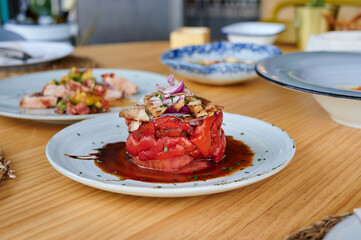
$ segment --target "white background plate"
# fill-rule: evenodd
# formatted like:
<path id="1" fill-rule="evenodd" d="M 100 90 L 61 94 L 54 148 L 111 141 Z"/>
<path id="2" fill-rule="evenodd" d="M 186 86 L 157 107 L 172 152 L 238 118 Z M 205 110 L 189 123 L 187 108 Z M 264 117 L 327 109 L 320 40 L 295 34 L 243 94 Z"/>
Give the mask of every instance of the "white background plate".
<path id="1" fill-rule="evenodd" d="M 46 154 L 49 161 L 54 168 L 64 175 L 78 182 L 97 188 L 114 192 L 132 195 L 160 197 L 179 197 L 209 194 L 231 190 L 251 184 L 271 176 L 284 168 L 290 161 L 294 155 L 295 151 L 295 145 L 293 140 L 287 133 L 275 126 L 257 119 L 235 114 L 224 113 L 223 129 L 227 135 L 231 135 L 236 139 L 241 140 L 250 147 L 255 152 L 253 166 L 237 172 L 229 176 L 203 181 L 185 183 L 169 184 L 151 183 L 132 180 L 116 181 L 108 181 L 111 180 L 119 180 L 117 177 L 103 172 L 91 161 L 78 160 L 67 157 L 63 154 L 78 155 L 87 155 L 95 152 L 93 149 L 99 148 L 108 143 L 113 143 L 126 140 L 128 133 L 124 120 L 119 118 L 117 114 L 111 114 L 83 121 L 69 126 L 62 130 L 52 137 L 48 143 L 46 150 Z"/>
<path id="2" fill-rule="evenodd" d="M 19 101 L 25 94 L 40 91 L 44 87 L 46 83 L 53 79 L 59 80 L 61 77 L 68 74 L 70 70 L 59 70 L 55 71 L 50 71 L 28 74 L 11 78 L 0 80 L 0 115 L 17 118 L 35 120 L 56 123 L 72 122 L 107 114 L 109 113 L 81 115 L 63 115 L 55 113 L 53 108 L 44 110 L 31 110 L 21 111 L 19 107 Z M 99 83 L 101 80 L 101 75 L 107 73 L 114 73 L 131 81 L 139 87 L 137 93 L 130 98 L 137 102 L 142 102 L 144 95 L 149 94 L 155 91 L 155 83 L 167 85 L 167 76 L 148 72 L 132 70 L 112 69 L 93 69 L 93 75 Z M 119 112 L 120 108 L 110 108 L 111 112 Z"/>
<path id="3" fill-rule="evenodd" d="M 24 61 L 0 57 L 0 69 L 4 68 L 25 66 L 43 63 L 55 60 L 60 59 L 69 55 L 73 52 L 73 46 L 67 43 L 48 42 L 26 41 L 5 41 L 0 43 L 0 47 L 5 47 L 18 49 L 23 50 L 27 53 L 34 57 L 34 58 Z"/>
<path id="4" fill-rule="evenodd" d="M 331 229 L 329 233 L 325 236 L 324 240 L 359 240 L 361 237 L 361 223 L 359 219 L 354 215 L 350 215 L 352 216 L 348 217 L 339 223 L 334 227 Z"/>

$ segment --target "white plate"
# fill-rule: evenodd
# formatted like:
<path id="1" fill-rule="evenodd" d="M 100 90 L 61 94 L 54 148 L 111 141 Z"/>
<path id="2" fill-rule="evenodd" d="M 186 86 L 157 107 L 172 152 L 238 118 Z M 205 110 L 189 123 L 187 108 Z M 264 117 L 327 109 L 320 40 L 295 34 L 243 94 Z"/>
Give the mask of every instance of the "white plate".
<path id="1" fill-rule="evenodd" d="M 19 108 L 19 101 L 25 94 L 39 91 L 44 87 L 46 83 L 53 79 L 59 79 L 63 76 L 69 73 L 69 70 L 59 70 L 55 71 L 50 71 L 28 74 L 11 78 L 0 80 L 0 116 L 14 117 L 14 118 L 34 120 L 55 123 L 68 123 L 107 114 L 107 113 L 80 115 L 63 115 L 55 113 L 53 108 L 44 110 L 24 110 Z M 110 69 L 93 69 L 93 75 L 99 82 L 103 73 L 114 73 L 131 81 L 139 87 L 137 93 L 130 98 L 135 101 L 141 103 L 144 95 L 156 91 L 155 87 L 155 83 L 167 85 L 167 77 L 163 75 L 148 72 L 132 70 Z M 117 107 L 110 108 L 111 112 L 118 112 L 122 108 Z"/>
<path id="2" fill-rule="evenodd" d="M 350 127 L 361 128 L 361 91 L 350 90 L 346 87 L 356 87 L 361 85 L 361 54 L 348 52 L 301 52 L 287 54 L 266 59 L 261 61 L 256 64 L 256 72 L 266 80 L 276 84 L 290 89 L 313 94 L 316 100 L 330 115 L 333 120 L 339 123 Z"/>
<path id="3" fill-rule="evenodd" d="M 324 240 L 359 240 L 361 237 L 361 223 L 359 219 L 354 215 L 351 215 L 351 216 L 345 219 L 332 228 L 330 232 L 325 236 Z"/>
<path id="4" fill-rule="evenodd" d="M 225 34 L 230 42 L 237 42 L 263 44 L 272 44 L 275 40 L 278 34 L 284 31 L 286 28 L 284 24 L 277 23 L 257 22 L 241 22 L 225 26 L 221 30 L 222 33 Z"/>
<path id="5" fill-rule="evenodd" d="M 230 190 L 242 187 L 256 182 L 269 177 L 283 169 L 290 161 L 294 155 L 295 151 L 295 145 L 293 140 L 287 133 L 275 126 L 257 119 L 235 114 L 224 113 L 223 129 L 227 135 L 231 135 L 236 139 L 241 140 L 246 144 L 255 152 L 253 166 L 249 167 L 244 170 L 235 173 L 229 176 L 203 181 L 185 183 L 169 184 L 151 183 L 132 180 L 119 181 L 117 177 L 103 172 L 91 161 L 76 160 L 66 156 L 63 154 L 78 155 L 87 155 L 95 152 L 93 149 L 99 148 L 108 143 L 112 143 L 121 141 L 125 141 L 128 136 L 128 131 L 123 119 L 119 119 L 118 114 L 113 114 L 83 121 L 67 127 L 59 132 L 50 139 L 46 148 L 46 154 L 49 161 L 54 168 L 64 175 L 78 182 L 97 188 L 109 191 L 131 195 L 161 197 L 179 197 L 200 195 L 216 193 Z"/>
<path id="6" fill-rule="evenodd" d="M 73 46 L 67 43 L 48 42 L 30 41 L 4 41 L 0 43 L 0 47 L 14 48 L 16 49 L 23 50 L 27 53 L 34 57 L 26 61 L 11 59 L 0 56 L 0 70 L 10 68 L 21 67 L 44 63 L 59 59 L 65 57 L 69 55 L 73 52 Z"/>
<path id="7" fill-rule="evenodd" d="M 221 32 L 224 34 L 240 35 L 249 36 L 269 36 L 278 34 L 284 31 L 285 29 L 285 25 L 283 24 L 278 23 L 256 22 L 239 22 L 241 23 L 236 23 L 222 27 Z"/>

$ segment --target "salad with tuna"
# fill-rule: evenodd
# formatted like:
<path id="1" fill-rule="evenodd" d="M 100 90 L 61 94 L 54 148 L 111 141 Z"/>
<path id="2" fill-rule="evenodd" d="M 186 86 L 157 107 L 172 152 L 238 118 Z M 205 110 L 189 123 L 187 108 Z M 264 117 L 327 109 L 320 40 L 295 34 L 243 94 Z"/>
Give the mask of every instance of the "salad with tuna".
<path id="1" fill-rule="evenodd" d="M 192 166 L 192 169 L 202 170 L 208 167 L 207 162 L 209 161 L 218 162 L 223 158 L 226 147 L 226 138 L 222 126 L 223 116 L 222 111 L 223 107 L 215 104 L 208 100 L 196 95 L 186 88 L 183 81 L 177 81 L 172 74 L 168 78 L 169 86 L 157 85 L 157 92 L 144 96 L 144 105 L 136 105 L 129 109 L 122 110 L 119 114 L 120 117 L 124 118 L 129 130 L 129 135 L 126 141 L 126 149 L 132 160 L 135 164 L 141 167 L 166 171 L 180 170 Z"/>
<path id="2" fill-rule="evenodd" d="M 101 75 L 102 81 L 101 83 L 96 81 L 92 69 L 83 70 L 73 67 L 68 74 L 64 76 L 59 80 L 52 80 L 46 84 L 42 90 L 38 92 L 26 95 L 20 100 L 20 108 L 29 109 L 41 109 L 54 108 L 56 112 L 60 114 L 79 115 L 109 112 L 109 108 L 108 101 L 113 100 L 118 100 L 135 94 L 138 88 L 135 84 L 121 77 L 117 76 L 113 73 L 109 73 Z"/>

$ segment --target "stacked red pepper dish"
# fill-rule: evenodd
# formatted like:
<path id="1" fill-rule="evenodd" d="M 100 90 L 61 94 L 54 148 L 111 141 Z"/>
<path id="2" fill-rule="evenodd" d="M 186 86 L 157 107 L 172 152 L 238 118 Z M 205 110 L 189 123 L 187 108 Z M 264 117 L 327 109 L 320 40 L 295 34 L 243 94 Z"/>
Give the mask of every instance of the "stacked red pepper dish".
<path id="1" fill-rule="evenodd" d="M 136 105 L 132 108 L 121 111 L 118 116 L 125 118 L 126 124 L 128 125 L 129 135 L 126 142 L 126 149 L 132 160 L 136 164 L 141 167 L 166 171 L 174 171 L 181 172 L 198 171 L 208 167 L 210 161 L 217 162 L 223 158 L 226 146 L 226 139 L 223 129 L 221 128 L 223 119 L 222 107 L 194 94 L 185 87 L 183 81 L 178 82 L 172 74 L 168 78 L 169 87 L 157 85 L 158 91 L 144 97 L 144 105 Z"/>

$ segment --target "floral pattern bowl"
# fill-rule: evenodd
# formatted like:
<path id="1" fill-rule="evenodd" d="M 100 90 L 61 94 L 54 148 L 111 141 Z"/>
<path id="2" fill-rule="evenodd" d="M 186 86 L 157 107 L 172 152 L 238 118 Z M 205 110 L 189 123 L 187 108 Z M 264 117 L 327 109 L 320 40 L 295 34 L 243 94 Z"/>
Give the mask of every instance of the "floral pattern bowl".
<path id="1" fill-rule="evenodd" d="M 282 53 L 277 47 L 270 45 L 260 45 L 249 43 L 247 43 L 213 42 L 201 45 L 184 47 L 167 51 L 162 54 L 161 58 L 161 62 L 169 67 L 173 71 L 182 76 L 190 80 L 206 84 L 215 85 L 228 85 L 237 83 L 256 77 L 255 66 L 257 62 L 266 58 L 282 54 Z M 214 64 L 207 65 L 203 64 L 204 61 L 208 62 L 214 62 Z M 232 59 L 230 62 L 225 59 Z"/>

